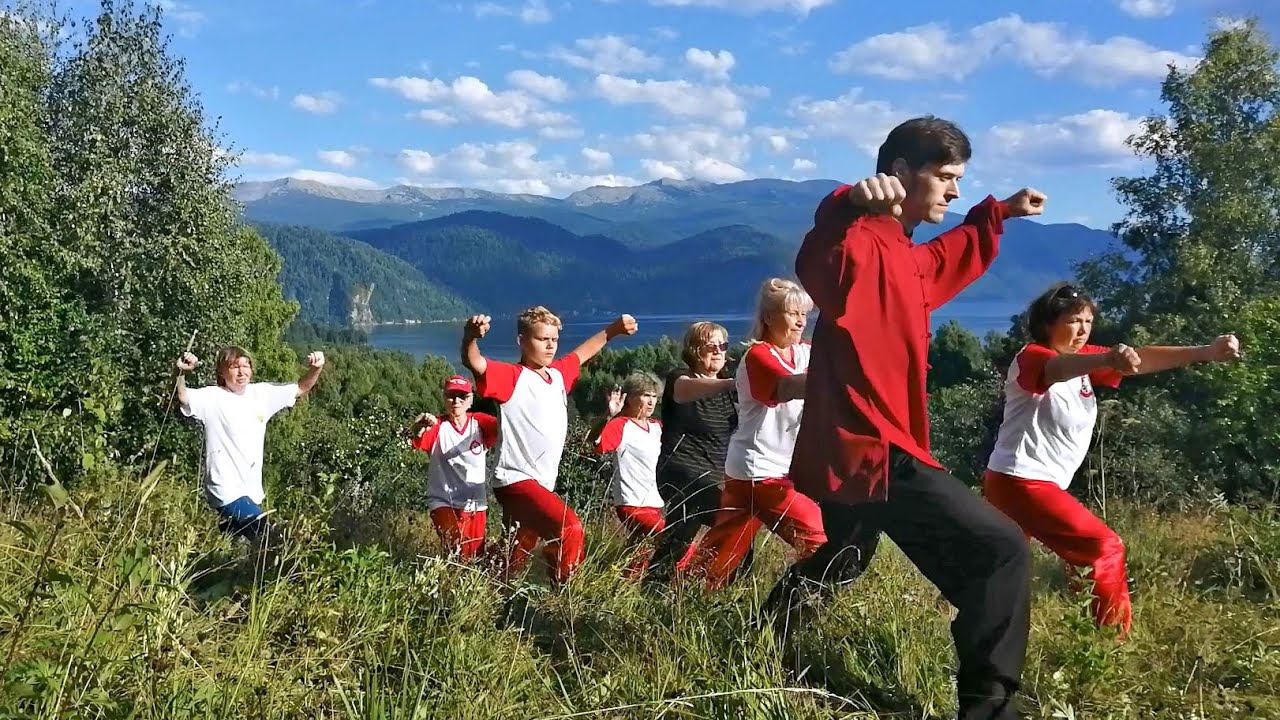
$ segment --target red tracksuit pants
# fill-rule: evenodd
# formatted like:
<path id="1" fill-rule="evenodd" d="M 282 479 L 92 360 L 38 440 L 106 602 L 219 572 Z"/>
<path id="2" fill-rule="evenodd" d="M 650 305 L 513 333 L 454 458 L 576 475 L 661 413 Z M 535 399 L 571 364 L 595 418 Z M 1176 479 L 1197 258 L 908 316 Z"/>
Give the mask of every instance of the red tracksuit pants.
<path id="1" fill-rule="evenodd" d="M 632 560 L 622 572 L 627 579 L 639 579 L 647 569 L 654 551 L 651 539 L 664 529 L 665 523 L 661 508 L 624 505 L 617 505 L 614 509 L 628 537 L 628 543 L 632 550 Z"/>
<path id="2" fill-rule="evenodd" d="M 1131 606 L 1127 583 L 1124 544 L 1118 535 L 1070 494 L 1052 482 L 1020 478 L 987 470 L 984 476 L 983 492 L 986 499 L 1019 525 L 1029 537 L 1034 537 L 1072 566 L 1092 568 L 1093 612 L 1098 625 L 1116 625 L 1127 635 L 1131 622 Z"/>
<path id="3" fill-rule="evenodd" d="M 430 517 L 446 552 L 457 555 L 464 560 L 474 559 L 484 551 L 487 516 L 486 511 L 464 511 L 449 507 L 438 507 L 430 511 Z"/>
<path id="4" fill-rule="evenodd" d="M 708 587 L 714 589 L 723 586 L 746 555 L 759 528 L 766 527 L 794 548 L 798 559 L 807 558 L 828 540 L 823 529 L 821 510 L 813 500 L 795 490 L 791 480 L 785 477 L 751 481 L 726 477 L 715 522 L 703 538 L 700 545 Z"/>
<path id="5" fill-rule="evenodd" d="M 527 567 L 539 540 L 544 541 L 543 554 L 550 568 L 553 583 L 559 584 L 568 580 L 585 555 L 585 542 L 583 528 L 579 518 L 555 493 L 545 488 L 535 480 L 530 479 L 494 489 L 495 496 L 502 506 L 504 526 L 510 531 L 514 530 L 512 545 L 503 575 L 508 579 L 522 573 Z"/>

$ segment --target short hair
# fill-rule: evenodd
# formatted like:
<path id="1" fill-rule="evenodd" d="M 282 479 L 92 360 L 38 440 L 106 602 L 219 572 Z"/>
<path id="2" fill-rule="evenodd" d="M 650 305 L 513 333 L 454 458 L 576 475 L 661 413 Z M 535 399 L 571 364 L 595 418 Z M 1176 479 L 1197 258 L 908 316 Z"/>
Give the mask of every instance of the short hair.
<path id="1" fill-rule="evenodd" d="M 663 390 L 663 383 L 657 376 L 650 372 L 640 371 L 632 374 L 626 378 L 622 385 L 622 391 L 629 397 L 636 397 L 649 393 L 661 398 Z"/>
<path id="2" fill-rule="evenodd" d="M 725 327 L 717 323 L 709 321 L 699 321 L 691 324 L 684 335 L 681 357 L 689 368 L 693 369 L 698 361 L 700 349 L 709 342 L 716 333 L 720 333 L 728 341 L 729 333 Z"/>
<path id="3" fill-rule="evenodd" d="M 765 316 L 772 312 L 782 312 L 793 310 L 811 311 L 814 305 L 810 296 L 798 283 L 784 278 L 774 278 L 764 281 L 759 292 L 756 312 L 753 326 L 747 339 L 748 343 L 758 341 L 764 337 L 765 327 Z"/>
<path id="4" fill-rule="evenodd" d="M 537 324 L 549 324 L 559 329 L 563 327 L 561 319 L 546 307 L 539 305 L 527 309 L 520 313 L 517 319 L 517 330 L 519 335 L 525 335 Z"/>
<path id="5" fill-rule="evenodd" d="M 1037 344 L 1048 345 L 1050 340 L 1049 328 L 1063 316 L 1087 308 L 1096 315 L 1098 304 L 1081 289 L 1067 282 L 1059 282 L 1053 284 L 1030 304 L 1027 310 L 1027 325 L 1030 336 Z"/>
<path id="6" fill-rule="evenodd" d="M 891 174 L 894 161 L 900 158 L 914 171 L 931 164 L 941 165 L 966 162 L 973 156 L 969 138 L 955 123 L 932 116 L 925 116 L 907 120 L 893 129 L 879 149 L 876 168 L 877 173 Z"/>
<path id="7" fill-rule="evenodd" d="M 254 361 L 252 357 L 246 350 L 241 347 L 233 345 L 222 347 L 215 356 L 215 373 L 217 386 L 225 386 L 223 372 L 237 364 L 241 358 L 245 358 L 249 359 L 251 370 L 254 366 Z"/>

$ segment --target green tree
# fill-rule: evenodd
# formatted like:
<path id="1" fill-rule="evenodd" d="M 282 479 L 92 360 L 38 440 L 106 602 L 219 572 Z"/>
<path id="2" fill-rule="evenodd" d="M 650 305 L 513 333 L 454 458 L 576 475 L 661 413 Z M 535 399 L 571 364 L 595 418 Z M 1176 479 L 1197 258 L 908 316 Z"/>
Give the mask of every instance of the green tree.
<path id="1" fill-rule="evenodd" d="M 954 385 L 984 376 L 987 366 L 987 361 L 981 341 L 956 321 L 951 320 L 939 328 L 929 347 L 929 362 L 931 366 L 928 375 L 929 388 L 933 390 Z"/>
<path id="2" fill-rule="evenodd" d="M 1280 92 L 1277 53 L 1254 21 L 1210 35 L 1202 62 L 1192 71 L 1171 70 L 1161 89 L 1169 113 L 1149 118 L 1129 144 L 1154 166 L 1150 175 L 1115 179 L 1114 187 L 1129 213 L 1114 228 L 1124 248 L 1081 265 L 1080 274 L 1115 324 L 1114 331 L 1128 342 L 1202 343 L 1225 331 L 1238 331 L 1249 343 L 1243 368 L 1202 367 L 1140 380 L 1137 391 L 1165 392 L 1195 417 L 1180 445 L 1193 471 L 1207 477 L 1234 499 L 1275 490 L 1276 467 L 1280 465 L 1280 422 L 1274 412 L 1260 412 L 1252 398 L 1274 396 L 1275 374 L 1261 364 L 1262 356 L 1280 341 L 1280 332 L 1267 314 L 1280 292 Z"/>

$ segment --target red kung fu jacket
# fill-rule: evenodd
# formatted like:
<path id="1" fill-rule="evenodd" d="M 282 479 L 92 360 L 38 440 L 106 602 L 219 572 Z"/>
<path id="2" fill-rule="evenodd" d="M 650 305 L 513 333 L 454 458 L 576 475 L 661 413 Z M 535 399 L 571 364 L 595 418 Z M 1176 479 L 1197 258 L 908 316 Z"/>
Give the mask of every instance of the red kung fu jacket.
<path id="1" fill-rule="evenodd" d="M 860 214 L 848 199 L 849 186 L 841 186 L 822 201 L 796 258 L 795 272 L 820 312 L 814 334 L 804 410 L 790 469 L 796 488 L 813 499 L 850 503 L 887 500 L 890 444 L 931 466 L 941 468 L 930 452 L 926 383 L 931 313 L 987 271 L 997 254 L 1008 207 L 990 196 L 971 209 L 962 224 L 926 243 L 914 244 L 894 216 Z"/>

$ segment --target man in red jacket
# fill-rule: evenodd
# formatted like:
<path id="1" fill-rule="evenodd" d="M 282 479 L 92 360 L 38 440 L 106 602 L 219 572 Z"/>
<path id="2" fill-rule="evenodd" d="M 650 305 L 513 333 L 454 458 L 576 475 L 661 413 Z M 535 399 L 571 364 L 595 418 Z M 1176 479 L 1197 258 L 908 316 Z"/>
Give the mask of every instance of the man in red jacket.
<path id="1" fill-rule="evenodd" d="M 958 659 L 959 718 L 1016 718 L 1013 700 L 1024 660 L 1029 622 L 1029 552 L 1019 527 L 945 471 L 929 451 L 926 381 L 931 311 L 949 301 L 986 271 L 996 257 L 1004 219 L 1041 214 L 1046 197 L 1027 188 L 1002 202 L 988 197 L 970 210 L 962 224 L 927 243 L 913 244 L 910 233 L 922 222 L 942 222 L 972 152 L 967 136 L 951 122 L 927 116 L 908 121 L 891 131 L 878 153 L 876 176 L 836 190 L 820 203 L 796 260 L 796 273 L 820 312 L 814 335 L 806 404 L 790 470 L 797 489 L 819 502 L 829 542 L 809 559 L 796 565 L 776 590 L 772 601 L 790 600 L 790 590 L 811 583 L 830 586 L 830 577 L 848 581 L 867 566 L 880 533 L 885 532 L 958 611 L 952 626 Z"/>

